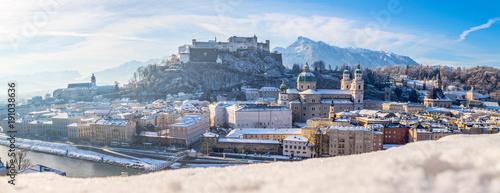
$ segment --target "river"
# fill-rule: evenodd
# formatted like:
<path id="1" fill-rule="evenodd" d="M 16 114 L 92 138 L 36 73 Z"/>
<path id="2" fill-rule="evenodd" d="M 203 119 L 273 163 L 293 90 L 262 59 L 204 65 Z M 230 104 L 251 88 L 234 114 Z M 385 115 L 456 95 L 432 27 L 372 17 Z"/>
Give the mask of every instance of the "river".
<path id="1" fill-rule="evenodd" d="M 143 171 L 139 169 L 128 168 L 106 164 L 83 160 L 72 158 L 65 157 L 49 154 L 28 151 L 27 156 L 30 161 L 32 165 L 40 164 L 61 171 L 66 172 L 68 178 L 69 177 L 85 178 L 92 177 L 98 177 L 117 176 L 121 175 L 121 172 L 126 172 L 131 175 L 136 175 Z M 0 146 L 0 157 L 3 163 L 5 164 L 9 158 L 7 155 L 8 147 Z"/>

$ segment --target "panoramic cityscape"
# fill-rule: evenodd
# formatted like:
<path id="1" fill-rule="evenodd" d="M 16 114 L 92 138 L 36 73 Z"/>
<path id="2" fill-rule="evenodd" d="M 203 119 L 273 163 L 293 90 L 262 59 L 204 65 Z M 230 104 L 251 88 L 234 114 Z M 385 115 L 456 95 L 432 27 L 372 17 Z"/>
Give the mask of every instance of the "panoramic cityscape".
<path id="1" fill-rule="evenodd" d="M 8 192 L 357 192 L 500 192 L 500 79 L 499 30 L 498 2 L 489 2 L 480 6 L 465 2 L 452 5 L 427 1 L 417 2 L 392 0 L 385 2 L 355 1 L 351 2 L 295 1 L 254 2 L 234 1 L 195 2 L 157 1 L 92 2 L 51 0 L 32 3 L 6 0 L 0 30 L 6 39 L 0 38 L 1 80 L 4 92 L 0 98 L 0 190 Z M 442 6 L 452 6 L 446 12 Z"/>

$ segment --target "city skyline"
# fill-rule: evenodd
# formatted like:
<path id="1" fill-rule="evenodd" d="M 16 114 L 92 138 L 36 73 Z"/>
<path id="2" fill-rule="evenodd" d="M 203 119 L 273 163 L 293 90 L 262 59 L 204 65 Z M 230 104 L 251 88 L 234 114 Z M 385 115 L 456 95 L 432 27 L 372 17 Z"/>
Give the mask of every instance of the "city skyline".
<path id="1" fill-rule="evenodd" d="M 192 39 L 207 40 L 216 38 L 224 40 L 233 35 L 242 36 L 259 36 L 259 40 L 271 39 L 271 48 L 289 46 L 299 35 L 340 47 L 357 47 L 375 50 L 382 50 L 408 56 L 425 65 L 443 65 L 461 67 L 468 67 L 480 65 L 499 67 L 500 58 L 496 44 L 500 39 L 497 35 L 499 30 L 499 18 L 495 9 L 497 3 L 437 3 L 428 1 L 346 2 L 332 2 L 314 1 L 306 3 L 297 1 L 254 2 L 232 1 L 188 2 L 126 1 L 119 5 L 110 1 L 89 2 L 85 1 L 41 1 L 37 3 L 27 3 L 4 0 L 10 6 L 3 6 L 0 30 L 0 58 L 5 70 L 0 75 L 25 74 L 48 71 L 78 70 L 84 78 L 93 72 L 111 68 L 132 60 L 146 61 L 151 58 L 159 58 L 176 53 L 178 46 L 185 44 Z"/>

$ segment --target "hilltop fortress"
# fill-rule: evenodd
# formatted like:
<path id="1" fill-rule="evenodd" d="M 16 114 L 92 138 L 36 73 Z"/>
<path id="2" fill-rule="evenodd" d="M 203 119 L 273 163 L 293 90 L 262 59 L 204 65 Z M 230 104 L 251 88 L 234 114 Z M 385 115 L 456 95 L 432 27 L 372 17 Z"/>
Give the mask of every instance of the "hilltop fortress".
<path id="1" fill-rule="evenodd" d="M 178 48 L 178 54 L 172 54 L 169 59 L 172 61 L 174 60 L 182 63 L 195 62 L 210 62 L 223 63 L 222 59 L 219 56 L 220 53 L 229 53 L 238 51 L 243 50 L 254 50 L 258 51 L 262 59 L 267 56 L 270 56 L 275 59 L 281 63 L 282 61 L 281 54 L 275 53 L 270 53 L 270 41 L 265 39 L 265 42 L 257 42 L 257 36 L 254 35 L 253 37 L 241 37 L 233 36 L 228 38 L 226 42 L 217 41 L 217 37 L 216 39 L 205 42 L 196 41 L 194 38 L 191 45 L 183 45 Z"/>

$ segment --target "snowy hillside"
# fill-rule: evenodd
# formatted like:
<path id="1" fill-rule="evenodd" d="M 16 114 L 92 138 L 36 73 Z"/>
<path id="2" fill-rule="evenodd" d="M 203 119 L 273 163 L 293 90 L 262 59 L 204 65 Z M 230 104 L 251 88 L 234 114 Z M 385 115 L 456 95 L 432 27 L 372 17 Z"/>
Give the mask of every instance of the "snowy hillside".
<path id="1" fill-rule="evenodd" d="M 147 192 L 151 193 L 160 192 L 367 192 L 371 193 L 384 192 L 486 192 L 500 192 L 500 139 L 500 133 L 489 135 L 460 135 L 448 136 L 436 141 L 430 141 L 411 143 L 401 147 L 397 147 L 384 151 L 355 155 L 326 158 L 311 159 L 299 162 L 284 162 L 265 164 L 256 164 L 218 168 L 204 168 L 169 170 L 145 175 L 126 177 L 90 178 L 81 179 L 68 178 L 54 174 L 32 174 L 16 176 L 16 186 L 7 185 L 7 177 L 0 177 L 0 189 L 4 192 L 104 192 L 110 193 L 117 192 Z"/>
<path id="2" fill-rule="evenodd" d="M 393 53 L 382 51 L 375 51 L 359 48 L 342 48 L 330 45 L 320 41 L 317 42 L 301 36 L 292 44 L 286 48 L 277 47 L 273 50 L 282 53 L 283 60 L 283 64 L 291 68 L 294 63 L 303 64 L 306 60 L 312 63 L 315 61 L 323 60 L 327 65 L 331 65 L 333 69 L 336 66 L 340 66 L 346 63 L 346 62 L 352 65 L 357 63 L 359 59 L 364 68 L 376 67 L 380 67 L 388 65 L 418 65 L 414 60 L 407 56 L 398 55 Z"/>

